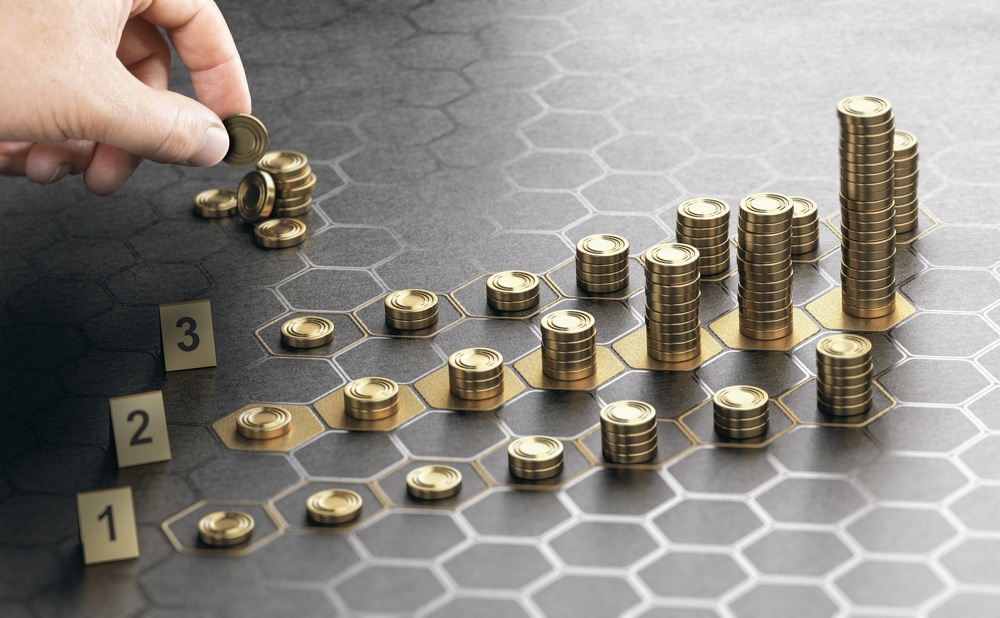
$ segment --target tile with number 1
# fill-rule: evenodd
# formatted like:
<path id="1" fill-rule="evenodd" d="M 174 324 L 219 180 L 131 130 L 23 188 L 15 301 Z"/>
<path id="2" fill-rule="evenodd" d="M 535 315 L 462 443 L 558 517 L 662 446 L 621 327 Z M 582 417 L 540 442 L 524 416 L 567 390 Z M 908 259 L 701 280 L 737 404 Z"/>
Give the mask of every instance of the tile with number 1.
<path id="1" fill-rule="evenodd" d="M 139 556 L 139 551 L 136 522 L 131 487 L 121 487 L 111 489 L 92 491 L 77 494 L 77 506 L 79 529 L 85 564 L 90 564 L 135 558 Z"/>

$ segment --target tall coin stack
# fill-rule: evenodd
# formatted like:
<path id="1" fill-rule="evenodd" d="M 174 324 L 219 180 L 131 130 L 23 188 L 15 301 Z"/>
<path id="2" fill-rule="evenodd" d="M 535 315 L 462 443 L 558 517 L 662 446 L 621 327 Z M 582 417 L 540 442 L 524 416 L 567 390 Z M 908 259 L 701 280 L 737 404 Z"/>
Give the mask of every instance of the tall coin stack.
<path id="1" fill-rule="evenodd" d="M 720 389 L 713 398 L 714 420 L 715 431 L 720 435 L 732 439 L 747 439 L 759 437 L 767 433 L 769 425 L 769 396 L 763 389 L 754 386 L 736 385 Z"/>
<path id="2" fill-rule="evenodd" d="M 452 353 L 448 360 L 450 393 L 456 397 L 469 400 L 485 400 L 501 395 L 504 387 L 503 358 L 499 352 L 486 348 L 468 348 Z"/>
<path id="3" fill-rule="evenodd" d="M 312 195 L 318 180 L 308 164 L 308 158 L 300 152 L 284 150 L 266 152 L 257 164 L 257 170 L 271 175 L 275 189 L 275 197 L 272 216 L 281 217 L 297 217 L 307 215 L 312 210 Z"/>
<path id="4" fill-rule="evenodd" d="M 398 397 L 399 389 L 397 383 L 390 379 L 379 377 L 366 377 L 353 380 L 344 387 L 343 392 L 345 412 L 348 416 L 360 420 L 379 420 L 391 417 L 399 411 L 399 402 Z"/>
<path id="5" fill-rule="evenodd" d="M 554 380 L 569 381 L 591 377 L 596 371 L 596 329 L 594 317 L 587 312 L 576 310 L 562 310 L 549 313 L 542 317 L 541 322 L 542 341 L 541 345 L 543 374 Z"/>
<path id="6" fill-rule="evenodd" d="M 677 241 L 697 248 L 700 254 L 699 269 L 703 276 L 715 275 L 726 271 L 729 267 L 730 259 L 729 224 L 730 218 L 730 206 L 723 201 L 710 198 L 696 198 L 684 202 L 678 207 L 676 221 L 676 231 Z"/>
<path id="7" fill-rule="evenodd" d="M 645 312 L 647 353 L 651 358 L 666 362 L 680 362 L 697 357 L 700 353 L 700 293 L 699 250 L 692 246 L 681 243 L 665 243 L 653 247 L 643 254 L 642 261 L 645 271 L 646 284 L 645 288 L 646 302 Z"/>
<path id="8" fill-rule="evenodd" d="M 836 334 L 825 337 L 817 342 L 816 349 L 817 375 L 817 406 L 821 412 L 836 416 L 851 416 L 867 412 L 871 407 L 873 399 L 873 356 L 871 342 L 863 336 L 852 334 Z"/>
<path id="9" fill-rule="evenodd" d="M 790 197 L 793 203 L 792 238 L 792 255 L 799 255 L 815 251 L 819 244 L 819 223 L 818 208 L 815 202 L 806 197 Z"/>
<path id="10" fill-rule="evenodd" d="M 537 305 L 540 298 L 540 284 L 537 276 L 529 272 L 512 270 L 495 273 L 487 278 L 487 305 L 497 311 L 515 312 L 527 310 Z"/>
<path id="11" fill-rule="evenodd" d="M 637 401 L 618 401 L 608 405 L 601 410 L 600 417 L 603 455 L 606 461 L 623 464 L 642 463 L 654 458 L 657 452 L 658 439 L 655 409 L 648 403 Z"/>
<path id="12" fill-rule="evenodd" d="M 595 234 L 581 239 L 576 246 L 576 279 L 579 288 L 589 293 L 611 293 L 627 287 L 629 279 L 629 266 L 628 259 L 629 245 L 626 239 L 619 236 L 608 234 Z"/>
<path id="13" fill-rule="evenodd" d="M 392 292 L 385 297 L 384 302 L 386 325 L 399 330 L 419 330 L 430 327 L 437 323 L 439 318 L 439 305 L 437 296 L 433 293 L 422 289 L 406 289 Z"/>
<path id="14" fill-rule="evenodd" d="M 858 318 L 877 318 L 887 316 L 895 310 L 895 289 L 894 266 L 895 249 L 894 168 L 894 122 L 890 103 L 882 98 L 864 95 L 845 98 L 838 105 L 841 133 L 840 147 L 842 264 L 841 268 L 842 308 L 845 313 Z"/>
<path id="15" fill-rule="evenodd" d="M 560 440 L 545 436 L 526 436 L 514 440 L 508 446 L 508 462 L 511 475 L 525 480 L 539 480 L 551 478 L 560 474 L 564 467 L 564 447 Z"/>
<path id="16" fill-rule="evenodd" d="M 918 201 L 917 192 L 918 170 L 918 144 L 917 137 L 911 133 L 895 129 L 893 145 L 894 190 L 893 194 L 895 210 L 895 227 L 897 234 L 910 232 L 916 228 L 918 221 Z"/>
<path id="17" fill-rule="evenodd" d="M 770 193 L 751 195 L 741 200 L 739 208 L 737 246 L 739 325 L 741 334 L 749 338 L 761 340 L 779 339 L 792 334 L 792 228 L 794 207 L 791 199 L 783 195 Z"/>

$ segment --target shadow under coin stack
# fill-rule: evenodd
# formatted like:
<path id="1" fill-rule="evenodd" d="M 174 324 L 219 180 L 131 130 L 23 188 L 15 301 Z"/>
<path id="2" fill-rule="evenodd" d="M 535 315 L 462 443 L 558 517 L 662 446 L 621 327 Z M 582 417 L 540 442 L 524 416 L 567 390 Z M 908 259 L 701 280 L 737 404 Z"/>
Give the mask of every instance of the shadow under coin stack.
<path id="1" fill-rule="evenodd" d="M 816 250 L 819 245 L 819 223 L 818 208 L 815 202 L 807 198 L 792 196 L 791 198 L 793 205 L 792 232 L 792 255 L 799 255 L 809 253 Z"/>
<path id="2" fill-rule="evenodd" d="M 710 198 L 696 198 L 682 203 L 678 208 L 676 220 L 676 231 L 677 241 L 695 247 L 700 255 L 698 266 L 701 275 L 708 276 L 723 273 L 729 269 L 731 253 L 729 238 L 730 206 L 723 201 Z"/>
<path id="3" fill-rule="evenodd" d="M 729 439 L 749 439 L 758 437 L 767 433 L 769 425 L 769 396 L 764 390 L 754 386 L 736 385 L 722 388 L 713 396 L 714 424 L 716 433 Z"/>
<path id="4" fill-rule="evenodd" d="M 894 168 L 894 122 L 890 102 L 871 96 L 853 96 L 840 101 L 837 108 L 841 130 L 840 150 L 842 263 L 841 267 L 842 311 L 857 318 L 877 318 L 889 315 L 895 310 L 895 289 L 894 266 L 895 249 Z"/>
<path id="5" fill-rule="evenodd" d="M 345 414 L 357 420 L 368 421 L 382 420 L 394 416 L 399 410 L 399 389 L 397 383 L 391 379 L 379 377 L 366 377 L 353 380 L 344 387 L 343 392 Z"/>
<path id="6" fill-rule="evenodd" d="M 495 273 L 487 278 L 487 302 L 489 307 L 497 311 L 510 312 L 524 311 L 533 308 L 539 303 L 540 295 L 540 284 L 537 276 L 529 272 L 512 270 Z"/>
<path id="7" fill-rule="evenodd" d="M 386 325 L 399 330 L 420 330 L 431 327 L 439 321 L 439 309 L 438 298 L 434 293 L 420 289 L 407 289 L 392 292 L 385 297 L 384 301 Z"/>
<path id="8" fill-rule="evenodd" d="M 646 301 L 645 314 L 647 354 L 652 358 L 665 362 L 681 362 L 697 357 L 701 351 L 699 250 L 689 245 L 680 243 L 664 243 L 649 249 L 642 257 L 646 281 L 645 287 Z"/>
<path id="9" fill-rule="evenodd" d="M 563 471 L 564 465 L 564 447 L 560 440 L 545 436 L 527 436 L 516 439 L 509 444 L 507 449 L 510 474 L 515 477 L 527 480 L 540 480 L 555 477 Z"/>
<path id="10" fill-rule="evenodd" d="M 900 234 L 912 231 L 918 226 L 918 200 L 917 193 L 918 171 L 918 144 L 917 137 L 911 133 L 895 129 L 893 145 L 893 160 L 894 178 L 893 191 L 895 213 L 894 218 L 896 233 Z"/>
<path id="11" fill-rule="evenodd" d="M 873 399 L 873 356 L 871 342 L 863 336 L 852 334 L 835 334 L 823 338 L 817 342 L 816 349 L 817 379 L 817 406 L 821 412 L 835 416 L 851 416 L 867 412 L 871 407 Z"/>
<path id="12" fill-rule="evenodd" d="M 312 211 L 312 195 L 317 183 L 317 179 L 308 162 L 306 155 L 295 151 L 282 150 L 266 152 L 257 163 L 257 170 L 271 175 L 275 190 L 275 196 L 272 215 L 279 217 L 301 217 Z"/>
<path id="13" fill-rule="evenodd" d="M 277 406 L 256 406 L 243 411 L 237 416 L 237 431 L 242 437 L 253 440 L 267 440 L 280 437 L 288 433 L 291 429 L 291 414 L 284 408 Z"/>
<path id="14" fill-rule="evenodd" d="M 571 381 L 588 378 L 596 373 L 596 324 L 592 315 L 586 312 L 577 310 L 560 310 L 544 315 L 541 320 L 541 335 L 542 368 L 544 375 L 554 380 Z"/>
<path id="15" fill-rule="evenodd" d="M 499 396 L 503 393 L 504 381 L 503 357 L 499 352 L 486 348 L 467 348 L 451 354 L 448 360 L 450 393 L 455 397 L 468 400 L 484 400 Z"/>
<path id="16" fill-rule="evenodd" d="M 619 236 L 607 234 L 596 234 L 581 239 L 576 246 L 576 279 L 579 288 L 590 293 L 612 293 L 627 287 L 629 279 L 629 245 L 626 239 Z"/>
<path id="17" fill-rule="evenodd" d="M 649 404 L 644 402 L 627 400 L 610 403 L 601 410 L 600 417 L 603 456 L 609 463 L 630 464 L 646 462 L 654 458 L 657 452 L 658 438 L 655 408 Z"/>
<path id="18" fill-rule="evenodd" d="M 760 340 L 775 340 L 792 334 L 792 228 L 794 207 L 791 199 L 783 195 L 768 193 L 751 195 L 741 200 L 739 209 L 737 247 L 739 330 L 744 337 Z"/>

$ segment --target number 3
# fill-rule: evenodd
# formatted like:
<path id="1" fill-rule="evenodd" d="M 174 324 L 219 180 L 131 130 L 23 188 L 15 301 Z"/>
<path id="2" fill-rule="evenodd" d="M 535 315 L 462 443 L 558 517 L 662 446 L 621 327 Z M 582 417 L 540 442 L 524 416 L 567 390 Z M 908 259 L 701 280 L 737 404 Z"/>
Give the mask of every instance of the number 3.
<path id="1" fill-rule="evenodd" d="M 190 317 L 181 317 L 175 325 L 179 328 L 187 327 L 183 334 L 187 337 L 190 337 L 191 343 L 179 342 L 177 344 L 180 349 L 185 352 L 190 352 L 196 350 L 200 342 L 199 336 L 195 332 L 197 325 L 194 319 Z"/>

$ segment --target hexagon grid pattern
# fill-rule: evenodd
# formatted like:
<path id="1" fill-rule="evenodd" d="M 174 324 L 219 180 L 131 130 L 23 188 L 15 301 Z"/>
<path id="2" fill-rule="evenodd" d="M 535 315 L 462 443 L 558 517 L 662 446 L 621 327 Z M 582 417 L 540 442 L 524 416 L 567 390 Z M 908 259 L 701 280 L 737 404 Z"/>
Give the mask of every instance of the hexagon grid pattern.
<path id="1" fill-rule="evenodd" d="M 112 198 L 89 196 L 77 178 L 40 188 L 19 179 L 0 179 L 0 354 L 4 431 L 0 433 L 0 615 L 157 617 L 371 616 L 969 617 L 1000 616 L 1000 218 L 999 143 L 997 3 L 924 0 L 916 11 L 901 3 L 578 0 L 334 0 L 329 2 L 221 1 L 246 66 L 257 115 L 269 126 L 272 146 L 306 152 L 319 179 L 306 243 L 286 251 L 260 249 L 241 220 L 202 220 L 191 213 L 191 197 L 200 189 L 238 184 L 242 171 L 145 164 Z M 672 237 L 676 206 L 702 194 L 736 203 L 747 194 L 768 190 L 816 199 L 825 223 L 839 215 L 836 102 L 862 92 L 891 99 L 898 127 L 919 135 L 921 220 L 917 233 L 900 236 L 896 255 L 899 289 L 917 313 L 883 333 L 872 333 L 880 408 L 861 419 L 827 419 L 813 408 L 816 335 L 786 351 L 726 349 L 691 372 L 625 368 L 589 390 L 534 389 L 514 367 L 540 347 L 539 312 L 497 317 L 484 307 L 484 274 L 520 268 L 543 276 L 546 306 L 582 308 L 597 315 L 599 345 L 618 363 L 614 345 L 642 328 L 644 296 L 635 272 L 629 293 L 588 298 L 565 269 L 577 238 L 600 231 L 628 237 L 633 255 Z M 229 450 L 212 425 L 251 403 L 286 403 L 316 414 L 316 403 L 359 376 L 384 375 L 411 389 L 458 349 L 476 345 L 498 348 L 525 391 L 486 411 L 427 409 L 384 431 L 346 431 L 323 424 L 268 452 Z M 133 487 L 141 557 L 84 568 L 73 502 L 76 492 L 122 485 Z M 108 397 L 162 390 L 173 454 L 171 461 L 117 470 L 108 426 Z M 156 305 L 202 299 L 212 299 L 218 367 L 164 374 Z M 651 402 L 661 418 L 657 458 L 634 466 L 604 464 L 597 430 L 601 406 L 627 397 Z M 767 387 L 780 420 L 767 438 L 750 445 L 712 435 L 710 394 L 737 382 Z M 381 327 L 377 298 L 406 286 L 434 290 L 449 311 L 435 331 L 404 338 Z M 513 437 L 538 433 L 566 441 L 566 469 L 557 480 L 522 481 L 508 475 L 504 449 Z M 258 517 L 258 536 L 244 549 L 215 551 L 196 543 L 196 516 L 218 505 L 237 505 Z M 838 241 L 824 222 L 821 249 L 795 265 L 794 305 L 803 308 L 839 285 Z M 311 491 L 337 486 L 355 489 L 366 501 L 361 519 L 331 531 L 308 523 L 302 502 Z M 274 331 L 281 318 L 313 311 L 337 318 L 338 340 L 316 352 L 281 348 Z M 408 499 L 402 480 L 409 469 L 428 463 L 450 463 L 464 474 L 463 492 L 442 502 Z M 736 273 L 703 281 L 703 327 L 736 307 Z M 176 57 L 171 81 L 181 93 L 193 91 Z"/>

